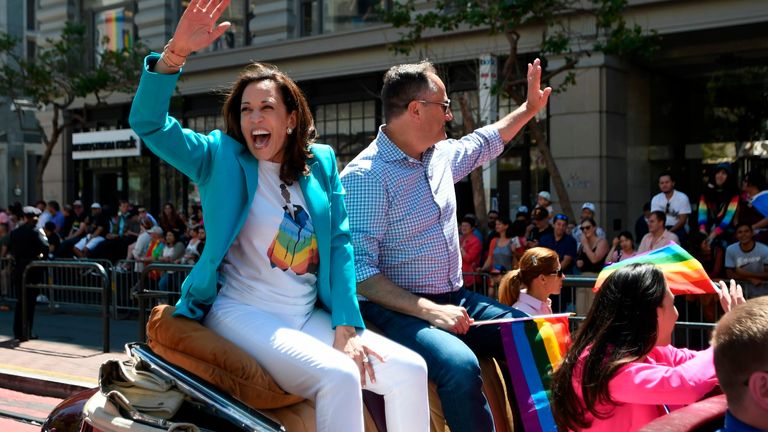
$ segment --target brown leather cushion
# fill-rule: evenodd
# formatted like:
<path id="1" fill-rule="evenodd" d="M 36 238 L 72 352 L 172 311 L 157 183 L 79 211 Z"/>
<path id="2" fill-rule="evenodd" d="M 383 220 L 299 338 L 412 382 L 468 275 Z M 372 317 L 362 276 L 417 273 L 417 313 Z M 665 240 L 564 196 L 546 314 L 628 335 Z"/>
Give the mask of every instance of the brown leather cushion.
<path id="1" fill-rule="evenodd" d="M 173 317 L 174 306 L 160 305 L 153 309 L 147 325 L 147 333 L 148 343 L 152 350 L 170 362 L 177 365 L 198 376 L 230 394 L 255 409 L 269 409 L 285 407 L 303 401 L 302 397 L 290 394 L 281 389 L 269 374 L 260 366 L 258 362 L 235 345 L 197 322 L 183 317 Z"/>

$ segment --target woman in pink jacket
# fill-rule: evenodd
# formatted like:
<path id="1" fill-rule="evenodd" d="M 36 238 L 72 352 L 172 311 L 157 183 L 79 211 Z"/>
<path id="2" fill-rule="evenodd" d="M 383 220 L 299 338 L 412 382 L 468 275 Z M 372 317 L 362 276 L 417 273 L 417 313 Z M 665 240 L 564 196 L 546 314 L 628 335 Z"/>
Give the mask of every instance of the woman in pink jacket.
<path id="1" fill-rule="evenodd" d="M 627 432 L 635 431 L 676 406 L 687 405 L 700 399 L 717 385 L 711 347 L 703 352 L 671 347 L 671 337 L 678 314 L 674 304 L 674 296 L 667 287 L 662 272 L 652 264 L 632 264 L 615 271 L 604 282 L 585 320 L 580 326 L 573 343 L 562 364 L 553 377 L 552 394 L 554 415 L 560 430 L 616 431 Z M 729 311 L 732 305 L 745 302 L 740 288 L 732 279 L 729 291 L 724 282 L 720 282 L 719 294 L 724 310 Z"/>

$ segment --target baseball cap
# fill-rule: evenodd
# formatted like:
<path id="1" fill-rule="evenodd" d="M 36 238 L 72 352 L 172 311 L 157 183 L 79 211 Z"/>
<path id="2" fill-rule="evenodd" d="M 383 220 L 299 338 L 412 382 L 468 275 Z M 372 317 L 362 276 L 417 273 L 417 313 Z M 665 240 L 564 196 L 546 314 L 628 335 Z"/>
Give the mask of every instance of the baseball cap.
<path id="1" fill-rule="evenodd" d="M 540 221 L 546 219 L 548 219 L 549 213 L 548 215 L 548 210 L 542 207 L 535 207 L 531 215 L 534 220 Z"/>
<path id="2" fill-rule="evenodd" d="M 83 204 L 81 200 L 76 200 L 71 204 L 74 206 L 83 206 Z"/>
<path id="3" fill-rule="evenodd" d="M 547 201 L 551 201 L 551 196 L 550 192 L 546 191 L 540 191 L 538 194 L 538 196 L 547 200 Z"/>
<path id="4" fill-rule="evenodd" d="M 520 213 L 529 213 L 529 211 L 528 207 L 524 205 L 520 205 L 517 209 L 517 212 Z"/>
<path id="5" fill-rule="evenodd" d="M 97 208 L 101 209 L 103 207 L 97 202 L 93 202 L 95 203 L 91 204 L 91 208 Z"/>
<path id="6" fill-rule="evenodd" d="M 24 206 L 22 210 L 22 213 L 26 216 L 38 216 L 41 214 L 41 210 L 36 207 L 32 206 Z"/>
<path id="7" fill-rule="evenodd" d="M 596 207 L 593 203 L 589 202 L 585 202 L 582 206 L 581 209 L 588 209 L 594 213 L 596 213 Z"/>

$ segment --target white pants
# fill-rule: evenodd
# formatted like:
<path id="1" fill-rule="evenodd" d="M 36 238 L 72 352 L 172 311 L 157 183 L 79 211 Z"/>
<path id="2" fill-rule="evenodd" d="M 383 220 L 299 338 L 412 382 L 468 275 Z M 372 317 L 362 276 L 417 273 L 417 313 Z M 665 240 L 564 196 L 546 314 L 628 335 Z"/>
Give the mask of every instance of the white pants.
<path id="1" fill-rule="evenodd" d="M 305 323 L 293 326 L 276 315 L 219 294 L 204 323 L 207 327 L 231 341 L 256 359 L 284 390 L 315 401 L 317 431 L 342 432 L 363 431 L 363 407 L 359 369 L 353 360 L 333 347 L 334 334 L 329 313 L 317 307 Z M 376 383 L 367 382 L 366 389 L 384 396 L 387 428 L 388 432 L 417 432 L 429 430 L 429 409 L 427 391 L 427 371 L 425 361 L 416 353 L 371 331 L 357 331 L 364 344 L 385 358 L 384 363 L 369 355 L 374 368 Z"/>

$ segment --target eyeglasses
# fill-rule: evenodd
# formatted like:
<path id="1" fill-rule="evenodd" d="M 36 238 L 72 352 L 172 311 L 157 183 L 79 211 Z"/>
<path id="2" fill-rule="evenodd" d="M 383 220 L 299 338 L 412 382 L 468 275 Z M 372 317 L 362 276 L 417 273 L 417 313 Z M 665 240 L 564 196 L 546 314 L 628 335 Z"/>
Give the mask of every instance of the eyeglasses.
<path id="1" fill-rule="evenodd" d="M 555 275 L 559 278 L 562 278 L 564 275 L 562 269 L 558 269 L 557 271 L 549 273 L 551 275 Z"/>
<path id="2" fill-rule="evenodd" d="M 590 225 L 582 225 L 584 226 L 580 226 L 580 229 L 584 231 L 591 230 L 593 227 Z"/>
<path id="3" fill-rule="evenodd" d="M 415 100 L 418 102 L 425 104 L 432 104 L 439 105 L 443 106 L 444 110 L 444 114 L 447 115 L 449 114 L 451 109 L 450 108 L 451 101 L 452 100 L 448 99 L 446 101 L 442 102 L 436 102 L 424 100 Z"/>

